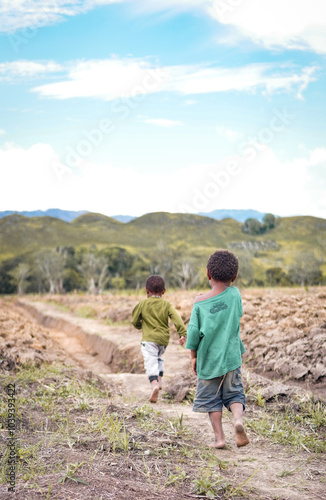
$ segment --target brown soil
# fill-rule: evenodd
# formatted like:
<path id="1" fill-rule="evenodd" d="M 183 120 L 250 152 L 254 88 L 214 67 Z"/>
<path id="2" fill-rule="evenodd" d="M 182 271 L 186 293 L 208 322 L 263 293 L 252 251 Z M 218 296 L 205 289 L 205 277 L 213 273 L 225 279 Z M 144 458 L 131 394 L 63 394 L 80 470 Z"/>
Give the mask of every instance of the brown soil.
<path id="1" fill-rule="evenodd" d="M 132 308 L 140 300 L 139 296 L 113 296 L 90 297 L 71 295 L 47 298 L 41 301 L 37 298 L 26 297 L 17 303 L 2 298 L 0 313 L 0 360 L 3 372 L 13 370 L 26 360 L 40 366 L 44 362 L 60 361 L 74 366 L 80 377 L 99 377 L 98 383 L 108 386 L 117 411 L 126 412 L 131 408 L 147 403 L 151 390 L 145 375 L 139 347 L 140 333 L 127 324 Z M 242 338 L 247 350 L 245 363 L 243 367 L 244 378 L 253 386 L 260 385 L 265 400 L 271 400 L 276 395 L 283 397 L 296 393 L 303 399 L 307 396 L 307 388 L 325 400 L 326 361 L 325 350 L 326 293 L 324 288 L 307 292 L 300 290 L 283 291 L 275 290 L 243 292 L 244 315 L 242 321 Z M 325 463 L 323 457 L 305 449 L 293 451 L 259 436 L 249 429 L 250 446 L 237 450 L 231 419 L 226 414 L 224 426 L 227 448 L 214 451 L 219 459 L 229 464 L 222 475 L 235 486 L 244 485 L 231 498 L 242 498 L 241 490 L 245 490 L 248 498 L 266 500 L 277 499 L 326 499 L 324 483 Z M 160 491 L 149 484 L 144 474 L 131 474 L 132 465 L 125 460 L 112 459 L 108 453 L 96 467 L 85 472 L 84 478 L 89 485 L 73 484 L 56 486 L 58 499 L 113 499 L 196 498 L 196 494 L 176 488 Z M 178 344 L 172 328 L 171 342 L 165 355 L 164 387 L 155 406 L 166 417 L 176 418 L 183 414 L 183 421 L 193 434 L 192 443 L 199 446 L 212 442 L 212 431 L 206 415 L 193 413 L 191 404 L 183 401 L 195 385 L 195 377 L 190 373 L 189 352 Z M 195 292 L 168 294 L 167 299 L 174 303 L 187 323 L 189 319 Z M 21 478 L 14 498 L 48 498 L 33 490 L 28 497 Z M 90 451 L 69 450 L 70 462 L 88 461 Z M 257 418 L 261 409 L 249 397 L 245 419 Z M 12 498 L 4 485 L 0 485 L 0 498 Z M 162 446 L 163 437 L 152 435 L 150 439 L 157 439 L 157 446 Z M 90 318 L 78 317 L 78 311 L 86 312 Z M 164 399 L 161 395 L 167 390 L 166 396 L 174 396 L 174 400 Z M 44 492 L 49 482 L 44 478 Z M 277 377 L 276 382 L 265 377 Z"/>

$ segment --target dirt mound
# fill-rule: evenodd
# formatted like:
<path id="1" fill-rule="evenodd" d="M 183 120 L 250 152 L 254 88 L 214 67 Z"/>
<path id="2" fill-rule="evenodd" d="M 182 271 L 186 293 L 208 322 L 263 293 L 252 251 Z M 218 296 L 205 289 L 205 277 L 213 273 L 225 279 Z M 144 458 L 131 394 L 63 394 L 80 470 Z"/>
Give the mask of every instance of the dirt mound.
<path id="1" fill-rule="evenodd" d="M 25 315 L 22 314 L 8 301 L 2 299 L 0 311 L 0 368 L 6 370 L 11 370 L 25 363 L 30 363 L 39 366 L 45 362 L 53 362 L 59 359 L 65 359 L 65 353 L 50 338 L 48 331 L 33 322 L 28 320 Z"/>
<path id="2" fill-rule="evenodd" d="M 282 290 L 269 290 L 259 294 L 247 291 L 243 295 L 243 316 L 241 322 L 242 339 L 247 349 L 244 359 L 246 365 L 267 373 L 269 372 L 276 373 L 285 378 L 317 385 L 324 385 L 326 381 L 326 316 L 325 293 L 317 290 L 309 292 L 298 290 L 286 292 Z"/>

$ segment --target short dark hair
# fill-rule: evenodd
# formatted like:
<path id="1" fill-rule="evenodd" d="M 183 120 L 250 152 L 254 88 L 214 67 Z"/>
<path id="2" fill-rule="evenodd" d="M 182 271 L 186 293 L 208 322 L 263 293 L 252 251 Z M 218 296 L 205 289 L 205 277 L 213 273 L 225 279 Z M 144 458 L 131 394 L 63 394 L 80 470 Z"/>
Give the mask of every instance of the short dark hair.
<path id="1" fill-rule="evenodd" d="M 165 283 L 162 277 L 158 275 L 153 275 L 149 277 L 148 277 L 146 281 L 145 288 L 149 290 L 150 292 L 155 293 L 159 293 L 163 292 L 164 289 L 165 291 Z"/>
<path id="2" fill-rule="evenodd" d="M 233 253 L 226 250 L 218 250 L 213 253 L 209 258 L 207 265 L 207 269 L 214 280 L 223 282 L 225 283 L 231 280 L 237 275 L 238 271 L 238 259 Z"/>

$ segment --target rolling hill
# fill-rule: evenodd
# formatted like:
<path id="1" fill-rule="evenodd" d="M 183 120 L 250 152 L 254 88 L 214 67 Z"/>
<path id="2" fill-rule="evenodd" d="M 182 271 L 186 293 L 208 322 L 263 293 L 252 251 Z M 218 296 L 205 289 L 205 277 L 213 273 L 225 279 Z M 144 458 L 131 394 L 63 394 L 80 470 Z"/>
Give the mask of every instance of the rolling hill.
<path id="1" fill-rule="evenodd" d="M 49 209 L 45 211 L 38 210 L 34 211 L 0 211 L 0 219 L 9 215 L 16 214 L 31 218 L 32 217 L 55 217 L 69 223 L 81 215 L 89 213 L 88 211 L 72 211 L 57 209 Z M 243 222 L 249 218 L 255 218 L 261 221 L 265 213 L 250 209 L 247 210 L 243 209 L 239 210 L 225 209 L 218 209 L 213 211 L 205 213 L 206 212 L 198 213 L 197 215 L 208 217 L 218 220 L 221 220 L 227 218 L 232 218 L 239 222 Z M 127 215 L 113 215 L 110 217 L 120 222 L 127 223 L 137 218 L 135 216 Z"/>
<path id="2" fill-rule="evenodd" d="M 254 258 L 258 258 L 265 265 L 289 264 L 297 251 L 312 251 L 321 256 L 325 255 L 326 227 L 326 220 L 308 216 L 278 218 L 276 227 L 267 233 L 255 236 L 242 233 L 241 224 L 233 219 L 224 219 L 220 221 L 198 215 L 158 212 L 145 215 L 124 223 L 100 214 L 86 213 L 68 223 L 54 217 L 39 217 L 29 218 L 14 214 L 0 219 L 0 261 L 20 255 L 35 252 L 42 248 L 52 248 L 60 246 L 89 247 L 94 244 L 99 248 L 110 246 L 119 246 L 138 253 L 147 253 L 154 250 L 159 242 L 163 242 L 167 246 L 177 247 L 183 245 L 189 248 L 197 255 L 204 255 L 217 248 L 230 248 L 237 252 L 251 252 Z"/>
<path id="3" fill-rule="evenodd" d="M 30 211 L 0 211 L 0 219 L 9 215 L 18 214 L 27 217 L 52 217 L 60 219 L 67 222 L 70 222 L 81 215 L 88 212 L 84 211 L 72 211 L 57 209 L 49 209 L 45 211 L 40 210 Z"/>

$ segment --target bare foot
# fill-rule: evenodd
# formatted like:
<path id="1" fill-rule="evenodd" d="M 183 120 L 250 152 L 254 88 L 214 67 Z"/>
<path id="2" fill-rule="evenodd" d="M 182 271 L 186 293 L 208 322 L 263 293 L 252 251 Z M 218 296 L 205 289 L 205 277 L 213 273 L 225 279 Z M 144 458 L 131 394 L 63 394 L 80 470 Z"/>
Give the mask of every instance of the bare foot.
<path id="1" fill-rule="evenodd" d="M 248 445 L 250 441 L 245 431 L 242 423 L 240 422 L 239 422 L 234 425 L 236 436 L 236 441 L 237 447 L 242 447 Z"/>
<path id="2" fill-rule="evenodd" d="M 221 449 L 225 448 L 225 443 L 224 441 L 216 442 L 215 440 L 215 442 L 208 445 L 210 447 L 214 448 Z"/>
<path id="3" fill-rule="evenodd" d="M 158 398 L 159 391 L 159 387 L 158 385 L 154 387 L 151 394 L 149 401 L 153 403 L 156 403 Z"/>

